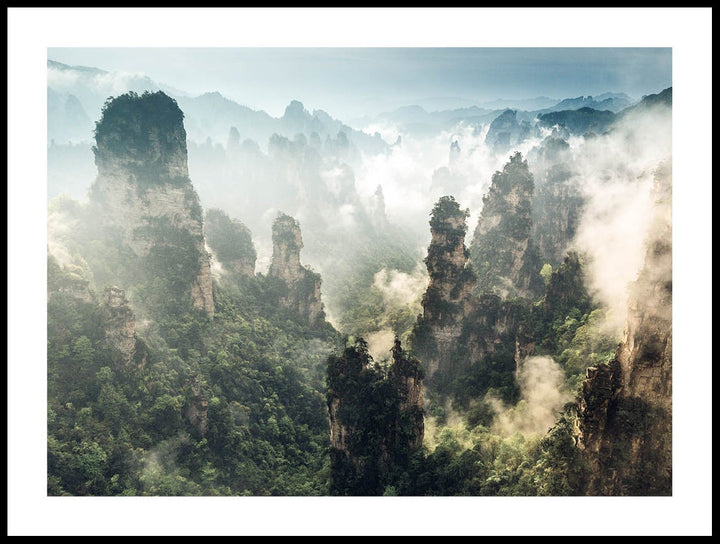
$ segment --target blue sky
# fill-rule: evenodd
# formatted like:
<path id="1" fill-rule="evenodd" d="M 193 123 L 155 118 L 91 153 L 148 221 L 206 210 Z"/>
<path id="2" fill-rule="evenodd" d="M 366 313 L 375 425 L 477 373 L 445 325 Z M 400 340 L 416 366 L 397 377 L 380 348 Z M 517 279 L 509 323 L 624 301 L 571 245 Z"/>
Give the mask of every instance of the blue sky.
<path id="1" fill-rule="evenodd" d="M 323 109 L 334 115 L 351 116 L 376 113 L 429 98 L 457 98 L 480 103 L 497 99 L 519 99 L 545 96 L 558 99 L 609 92 L 623 92 L 635 98 L 658 92 L 672 85 L 672 48 L 510 48 L 404 47 L 308 48 L 304 47 L 238 48 L 82 48 L 48 48 L 48 58 L 71 65 L 93 66 L 104 70 L 143 73 L 156 81 L 195 94 L 215 90 L 247 106 L 279 116 L 291 99 L 299 99 L 310 109 Z"/>

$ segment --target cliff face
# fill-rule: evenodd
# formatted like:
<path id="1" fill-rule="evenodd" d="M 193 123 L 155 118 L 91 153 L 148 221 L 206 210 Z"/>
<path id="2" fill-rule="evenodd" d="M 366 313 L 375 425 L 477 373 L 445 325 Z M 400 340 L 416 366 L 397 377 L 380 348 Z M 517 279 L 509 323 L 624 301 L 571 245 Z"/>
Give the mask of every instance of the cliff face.
<path id="1" fill-rule="evenodd" d="M 572 158 L 570 147 L 565 138 L 561 137 L 562 131 L 555 128 L 551 136 L 547 137 L 540 146 L 529 153 L 528 158 L 535 181 L 535 192 L 532 202 L 532 236 L 544 261 L 555 266 L 561 262 L 565 253 L 575 236 L 584 204 L 584 199 L 579 186 L 574 180 Z"/>
<path id="2" fill-rule="evenodd" d="M 429 276 L 429 283 L 423 299 L 422 330 L 415 334 L 414 349 L 419 352 L 426 366 L 428 377 L 432 376 L 442 366 L 444 370 L 452 370 L 445 367 L 454 363 L 453 353 L 462 334 L 465 319 L 474 310 L 474 301 L 471 292 L 476 280 L 475 276 L 466 266 L 468 259 L 468 251 L 464 244 L 466 229 L 467 210 L 461 210 L 457 202 L 451 197 L 443 197 L 436 204 L 432 214 L 431 224 L 431 240 L 425 261 Z"/>
<path id="3" fill-rule="evenodd" d="M 584 203 L 578 189 L 570 184 L 566 183 L 569 178 L 569 172 L 562 168 L 556 168 L 547 172 L 544 182 L 538 189 L 534 203 L 533 237 L 537 242 L 540 254 L 553 265 L 561 261 L 562 257 L 576 234 Z"/>
<path id="4" fill-rule="evenodd" d="M 399 340 L 397 338 L 392 350 L 393 362 L 390 373 L 391 382 L 398 398 L 399 430 L 394 438 L 396 447 L 400 445 L 413 451 L 418 449 L 422 446 L 424 435 L 423 398 L 423 386 L 424 374 L 419 363 L 415 360 L 406 358 Z"/>
<path id="5" fill-rule="evenodd" d="M 566 110 L 547 113 L 538 115 L 538 127 L 550 128 L 557 125 L 566 128 L 572 135 L 583 135 L 590 132 L 597 134 L 601 134 L 607 131 L 616 119 L 616 114 L 608 110 L 598 110 L 588 107 L 584 107 L 574 110 Z"/>
<path id="6" fill-rule="evenodd" d="M 406 357 L 398 339 L 393 349 L 393 361 L 387 370 L 375 364 L 367 351 L 367 344 L 360 340 L 354 346 L 346 348 L 341 357 L 331 356 L 328 361 L 327 388 L 327 401 L 330 424 L 331 495 L 378 495 L 409 467 L 410 458 L 422 445 L 424 435 L 423 402 L 423 372 L 418 360 Z"/>
<path id="7" fill-rule="evenodd" d="M 478 392 L 500 387 L 509 400 L 518 392 L 515 376 L 525 360 L 539 345 L 548 350 L 554 348 L 549 324 L 557 318 L 564 319 L 571 308 L 586 309 L 588 298 L 582 285 L 581 267 L 576 254 L 566 258 L 550 279 L 547 292 L 540 273 L 543 262 L 533 241 L 533 201 L 534 179 L 526 161 L 517 152 L 500 172 L 495 172 L 469 251 L 464 245 L 466 212 L 462 212 L 452 197 L 443 197 L 434 208 L 430 224 L 432 236 L 426 260 L 430 281 L 423 300 L 423 311 L 414 328 L 412 339 L 413 350 L 426 366 L 429 382 L 439 390 L 458 390 L 451 382 L 475 376 Z M 573 225 L 574 201 L 568 196 L 568 206 L 547 215 L 544 231 Z M 561 243 L 558 239 L 548 240 L 548 247 L 560 248 Z M 545 202 L 550 209 L 552 197 Z"/>
<path id="8" fill-rule="evenodd" d="M 539 274 L 541 264 L 531 236 L 532 226 L 532 200 L 534 188 L 534 178 L 521 154 L 516 152 L 501 172 L 494 173 L 488 194 L 483 198 L 483 208 L 475 230 L 470 248 L 470 259 L 478 277 L 477 292 L 494 292 L 502 297 L 517 296 L 532 298 L 542 294 L 543 284 Z"/>
<path id="9" fill-rule="evenodd" d="M 381 185 L 378 185 L 374 194 L 372 203 L 369 214 L 371 223 L 376 232 L 384 232 L 388 230 L 390 226 L 386 213 L 385 199 Z"/>
<path id="10" fill-rule="evenodd" d="M 206 212 L 205 221 L 205 233 L 207 242 L 213 252 L 215 259 L 228 271 L 234 274 L 245 277 L 252 277 L 255 273 L 255 267 L 257 254 L 253 242 L 250 230 L 241 222 L 230 218 L 226 213 L 218 209 L 210 209 Z"/>
<path id="11" fill-rule="evenodd" d="M 115 362 L 118 367 L 127 367 L 135 361 L 137 339 L 135 333 L 135 316 L 125 296 L 125 292 L 117 287 L 113 286 L 105 288 L 101 305 L 102 311 L 102 323 L 105 333 L 105 343 L 115 350 Z M 142 359 L 139 366 L 144 365 Z"/>
<path id="12" fill-rule="evenodd" d="M 268 277 L 276 278 L 282 281 L 287 287 L 286 292 L 281 295 L 279 301 L 281 305 L 292 310 L 312 324 L 318 324 L 325 318 L 321 298 L 321 280 L 320 276 L 303 266 L 300 261 L 300 251 L 303 245 L 300 227 L 296 220 L 286 214 L 281 214 L 274 220 L 272 233 L 273 243 L 273 253 L 270 267 L 268 271 Z"/>
<path id="13" fill-rule="evenodd" d="M 521 142 L 529 135 L 531 128 L 530 123 L 517 121 L 517 112 L 513 110 L 507 109 L 492 121 L 485 139 L 485 143 L 496 152 L 503 152 L 509 150 L 511 146 L 517 145 Z"/>
<path id="14" fill-rule="evenodd" d="M 672 485 L 672 310 L 671 183 L 670 166 L 662 166 L 656 173 L 656 209 L 643 267 L 631 291 L 625 330 L 613 361 L 609 366 L 588 369 L 575 426 L 577 443 L 591 470 L 587 494 L 614 495 L 671 495 Z"/>
<path id="15" fill-rule="evenodd" d="M 209 257 L 204 244 L 202 213 L 198 197 L 188 176 L 186 139 L 182 113 L 173 99 L 161 92 L 137 95 L 132 92 L 107 102 L 95 129 L 96 145 L 93 149 L 98 175 L 91 189 L 91 200 L 105 228 L 116 233 L 138 259 L 138 264 L 150 275 L 164 273 L 156 266 L 161 258 L 171 253 L 176 262 L 171 273 L 173 281 L 184 282 L 190 306 L 203 310 L 212 318 L 214 311 Z"/>
<path id="16" fill-rule="evenodd" d="M 513 303 L 504 301 L 496 294 L 488 293 L 477 296 L 473 292 L 477 279 L 468 262 L 468 251 L 464 244 L 467 211 L 461 210 L 453 197 L 444 197 L 435 206 L 430 223 L 432 235 L 426 262 L 430 280 L 422 302 L 423 311 L 414 328 L 412 338 L 413 351 L 425 364 L 427 375 L 439 389 L 483 361 L 486 356 L 502 350 L 512 360 L 516 353 L 524 356 L 530 350 L 525 340 L 521 340 L 518 331 L 521 308 Z M 511 380 L 516 367 L 512 361 L 512 368 L 507 370 Z"/>

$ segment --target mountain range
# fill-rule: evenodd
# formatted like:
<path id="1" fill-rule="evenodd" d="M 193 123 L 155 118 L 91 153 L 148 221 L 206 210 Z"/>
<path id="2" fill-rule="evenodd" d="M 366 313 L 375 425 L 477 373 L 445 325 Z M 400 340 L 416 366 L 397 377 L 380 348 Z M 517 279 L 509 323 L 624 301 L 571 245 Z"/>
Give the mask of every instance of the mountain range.
<path id="1" fill-rule="evenodd" d="M 282 117 L 276 118 L 263 111 L 240 104 L 216 91 L 193 96 L 183 91 L 155 81 L 146 75 L 107 71 L 92 67 L 68 65 L 48 59 L 48 142 L 54 140 L 56 144 L 70 142 L 91 141 L 94 123 L 99 117 L 102 106 L 108 98 L 128 91 L 139 92 L 161 90 L 176 100 L 184 113 L 189 141 L 204 142 L 209 138 L 216 143 L 225 144 L 231 127 L 237 127 L 241 140 L 251 139 L 263 146 L 274 132 L 291 138 L 298 132 L 317 132 L 321 138 L 334 137 L 342 130 L 350 140 L 364 151 L 374 153 L 386 150 L 389 141 L 379 133 L 369 134 L 362 129 L 377 123 L 392 122 L 402 131 L 420 137 L 429 135 L 439 130 L 449 130 L 460 122 L 477 126 L 489 123 L 507 109 L 515 109 L 519 120 L 534 121 L 540 114 L 585 108 L 616 113 L 638 101 L 624 93 L 605 93 L 595 96 L 583 96 L 558 99 L 539 97 L 517 100 L 498 99 L 490 102 L 473 102 L 467 99 L 451 98 L 436 98 L 420 99 L 414 104 L 376 115 L 353 120 L 351 126 L 320 109 L 309 111 L 299 101 L 291 101 Z M 460 107 L 447 109 L 452 103 Z"/>

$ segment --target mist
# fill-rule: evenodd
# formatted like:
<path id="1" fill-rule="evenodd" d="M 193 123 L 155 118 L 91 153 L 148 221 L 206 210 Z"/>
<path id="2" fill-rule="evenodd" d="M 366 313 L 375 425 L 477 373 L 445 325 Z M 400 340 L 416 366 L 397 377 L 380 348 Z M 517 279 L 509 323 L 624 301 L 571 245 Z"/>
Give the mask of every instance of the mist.
<path id="1" fill-rule="evenodd" d="M 428 223 L 430 211 L 439 198 L 446 195 L 453 195 L 463 208 L 469 208 L 469 233 L 473 229 L 482 209 L 482 200 L 489 188 L 493 173 L 501 169 L 509 159 L 511 151 L 495 151 L 485 144 L 489 123 L 476 126 L 461 121 L 451 130 L 444 130 L 431 136 L 423 137 L 403 132 L 401 128 L 389 121 L 363 127 L 366 132 L 378 131 L 387 142 L 396 142 L 398 136 L 402 139 L 392 147 L 389 153 L 365 157 L 356 174 L 358 191 L 367 196 L 374 192 L 378 184 L 382 186 L 385 197 L 387 215 L 390 220 L 407 228 L 419 242 L 427 244 L 430 237 Z M 539 144 L 545 136 L 532 136 L 515 147 L 524 155 Z"/>
<path id="2" fill-rule="evenodd" d="M 322 152 L 314 169 L 291 174 L 300 199 L 277 203 L 268 191 L 278 182 L 278 169 L 267 168 L 271 157 L 259 151 L 257 168 L 234 174 L 227 170 L 208 170 L 209 162 L 197 156 L 201 148 L 189 146 L 190 173 L 204 208 L 219 207 L 250 227 L 257 252 L 256 272 L 266 273 L 272 256 L 271 223 L 280 210 L 300 220 L 305 246 L 301 254 L 302 262 L 323 275 L 323 299 L 328 319 L 337 327 L 347 307 L 337 296 L 338 270 L 337 248 L 344 246 L 353 251 L 375 242 L 368 234 L 384 220 L 394 232 L 403 232 L 415 265 L 404 270 L 378 269 L 368 287 L 380 292 L 386 312 L 372 329 L 365 332 L 370 346 L 385 354 L 397 332 L 389 324 L 388 316 L 402 310 L 417 315 L 424 286 L 420 278 L 425 274 L 423 260 L 430 235 L 428 221 L 431 208 L 442 195 L 453 195 L 463 208 L 469 209 L 468 232 L 473 232 L 494 172 L 502 170 L 512 151 L 519 151 L 526 157 L 534 152 L 551 132 L 547 127 L 536 131 L 509 150 L 492 150 L 485 142 L 490 124 L 459 122 L 451 129 L 428 135 L 410 133 L 388 119 L 379 119 L 361 128 L 366 135 L 378 133 L 389 146 L 388 152 L 378 153 L 356 148 L 352 167 Z M 653 171 L 660 162 L 671 155 L 670 116 L 650 111 L 627 116 L 610 132 L 591 139 L 569 136 L 571 178 L 566 182 L 578 188 L 585 202 L 575 238 L 567 249 L 576 249 L 586 257 L 589 289 L 607 310 L 609 331 L 621 329 L 627 305 L 628 285 L 635 279 L 644 257 L 643 244 L 648 232 L 652 202 Z M 137 74 L 100 74 L 90 77 L 90 89 L 116 93 L 138 79 Z M 79 76 L 49 68 L 49 80 L 62 88 L 72 88 Z M 217 142 L 212 145 L 220 157 L 230 157 L 227 146 Z M 382 209 L 378 211 L 377 190 L 382 190 Z M 216 263 L 214 273 L 222 275 L 221 263 Z M 57 236 L 49 241 L 57 247 Z"/>
<path id="3" fill-rule="evenodd" d="M 47 67 L 47 81 L 48 87 L 62 94 L 71 94 L 77 97 L 82 103 L 87 114 L 93 121 L 99 119 L 101 109 L 106 99 L 111 96 L 117 96 L 129 91 L 142 92 L 146 90 L 153 91 L 161 88 L 146 75 L 140 72 L 120 70 L 110 72 L 95 68 L 87 67 L 81 71 L 59 63 L 56 63 Z M 88 132 L 88 141 L 92 136 Z"/>
<path id="4" fill-rule="evenodd" d="M 372 289 L 381 294 L 383 313 L 376 317 L 379 329 L 366 335 L 369 352 L 374 359 L 379 360 L 388 358 L 396 337 L 405 340 L 416 317 L 422 310 L 421 300 L 427 286 L 428 278 L 424 268 L 419 265 L 413 272 L 407 273 L 396 270 L 383 269 L 375 274 Z"/>
<path id="5" fill-rule="evenodd" d="M 564 405 L 573 399 L 573 395 L 563 388 L 564 374 L 559 364 L 549 357 L 539 357 L 535 356 L 523 361 L 517 376 L 522 398 L 515 406 L 509 407 L 500 399 L 491 394 L 486 395 L 485 401 L 490 404 L 496 413 L 492 425 L 492 431 L 503 436 L 511 436 L 516 433 L 529 437 L 535 435 L 544 435 L 554 424 Z"/>
<path id="6" fill-rule="evenodd" d="M 61 196 L 49 202 L 47 214 L 47 249 L 48 255 L 53 257 L 61 267 L 73 272 L 77 276 L 89 281 L 93 281 L 92 273 L 87 263 L 78 250 L 77 243 L 75 236 L 86 213 L 84 204 L 76 202 L 67 197 Z"/>
<path id="7" fill-rule="evenodd" d="M 572 246 L 587 257 L 587 275 L 591 292 L 607 309 L 609 330 L 622 329 L 626 315 L 630 283 L 636 279 L 644 260 L 645 253 L 644 242 L 651 234 L 655 198 L 653 191 L 655 170 L 671 157 L 671 120 L 668 113 L 652 110 L 647 112 L 632 115 L 618 123 L 617 128 L 610 133 L 585 143 L 577 148 L 573 163 L 575 174 L 574 181 L 581 190 L 586 202 Z"/>
<path id="8" fill-rule="evenodd" d="M 421 300 L 429 282 L 424 262 L 430 237 L 429 216 L 440 196 L 452 195 L 469 214 L 465 244 L 469 246 L 495 171 L 501 171 L 513 153 L 520 152 L 532 170 L 543 171 L 539 151 L 558 127 L 540 127 L 533 113 L 520 112 L 517 119 L 532 126 L 519 140 L 503 145 L 490 145 L 490 124 L 502 111 L 445 122 L 444 126 L 424 124 L 425 117 L 412 107 L 400 115 L 379 115 L 355 126 L 294 104 L 281 118 L 245 112 L 236 127 L 212 109 L 227 102 L 215 96 L 204 111 L 197 102 L 186 119 L 189 174 L 204 209 L 219 208 L 250 228 L 257 255 L 255 273 L 266 274 L 273 255 L 271 224 L 280 211 L 299 221 L 303 243 L 299 261 L 322 276 L 321 296 L 327 320 L 341 333 L 365 337 L 370 355 L 379 362 L 388 360 L 396 337 L 408 348 L 409 333 L 422 309 Z M 659 164 L 671 156 L 671 121 L 669 113 L 647 109 L 619 115 L 609 131 L 594 135 L 562 134 L 569 145 L 565 160 L 570 174 L 565 182 L 579 192 L 584 202 L 575 235 L 566 248 L 578 251 L 582 256 L 590 293 L 605 310 L 607 331 L 618 336 L 626 318 L 629 289 L 645 260 L 645 243 L 653 226 L 654 176 Z M 572 395 L 565 390 L 563 369 L 550 357 L 530 357 L 521 364 L 517 377 L 522 399 L 516 406 L 507 406 L 491 394 L 484 399 L 496 412 L 491 431 L 501 436 L 545 434 Z M 78 93 L 91 119 L 99 116 L 102 97 L 159 86 L 142 73 L 93 71 L 85 73 L 48 66 L 48 86 L 62 93 Z M 72 238 L 72 216 L 51 203 L 48 220 L 48 249 L 63 265 L 83 268 L 66 242 Z M 210 125 L 215 134 L 230 134 L 224 139 L 192 140 Z M 212 275 L 221 282 L 225 275 L 222 263 L 214 259 Z M 447 406 L 448 420 L 458 427 L 462 416 Z M 264 134 L 269 130 L 278 131 L 266 141 L 256 141 L 247 134 Z M 535 193 L 545 180 L 538 174 L 535 180 Z"/>
<path id="9" fill-rule="evenodd" d="M 409 274 L 395 270 L 391 270 L 383 269 L 375 274 L 373 286 L 382 293 L 385 303 L 391 307 L 408 307 L 412 310 L 417 311 L 421 309 L 420 300 L 427 284 L 427 275 L 419 266 L 413 273 Z"/>

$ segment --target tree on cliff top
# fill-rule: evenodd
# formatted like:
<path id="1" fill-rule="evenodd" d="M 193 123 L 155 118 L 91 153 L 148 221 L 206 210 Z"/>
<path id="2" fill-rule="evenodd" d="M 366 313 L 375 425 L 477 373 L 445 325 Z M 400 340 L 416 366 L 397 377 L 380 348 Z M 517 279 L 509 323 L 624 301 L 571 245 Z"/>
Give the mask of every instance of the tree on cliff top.
<path id="1" fill-rule="evenodd" d="M 465 235 L 467 228 L 466 221 L 469 216 L 469 209 L 462 210 L 453 196 L 442 196 L 434 206 L 431 212 L 430 226 L 433 231 L 453 230 L 457 230 L 459 234 Z"/>
<path id="2" fill-rule="evenodd" d="M 141 95 L 131 92 L 115 97 L 109 97 L 102 109 L 102 114 L 94 129 L 96 145 L 92 148 L 99 171 L 106 167 L 115 168 L 115 161 L 119 161 L 124 167 L 134 175 L 139 188 L 146 189 L 152 185 L 169 182 L 183 185 L 187 183 L 187 151 L 186 134 L 183 122 L 184 114 L 174 99 L 160 91 L 152 93 L 147 91 Z M 182 164 L 179 169 L 168 166 L 175 166 L 179 159 Z"/>
<path id="3" fill-rule="evenodd" d="M 406 355 L 397 339 L 393 351 L 393 364 L 388 370 L 376 363 L 368 352 L 366 342 L 360 337 L 354 345 L 346 347 L 341 356 L 332 355 L 328 357 L 326 380 L 327 388 L 327 401 L 331 424 L 336 431 L 330 447 L 330 495 L 381 495 L 387 487 L 397 485 L 398 481 L 409 469 L 413 454 L 420 451 L 424 432 L 422 407 L 416 403 L 421 403 L 423 373 L 419 361 Z"/>
<path id="4" fill-rule="evenodd" d="M 254 263 L 257 255 L 250 230 L 242 222 L 232 219 L 223 211 L 217 208 L 207 209 L 205 220 L 205 231 L 208 243 L 213 249 L 221 262 L 227 262 L 242 259 L 246 259 Z"/>
<path id="5" fill-rule="evenodd" d="M 94 132 L 96 140 L 100 141 L 117 129 L 124 127 L 128 129 L 128 136 L 139 132 L 132 127 L 153 124 L 161 127 L 174 127 L 183 122 L 184 114 L 175 100 L 161 91 L 153 92 L 146 91 L 141 95 L 131 91 L 117 97 L 110 96 L 104 103 L 101 113 L 101 119 L 97 121 Z"/>

